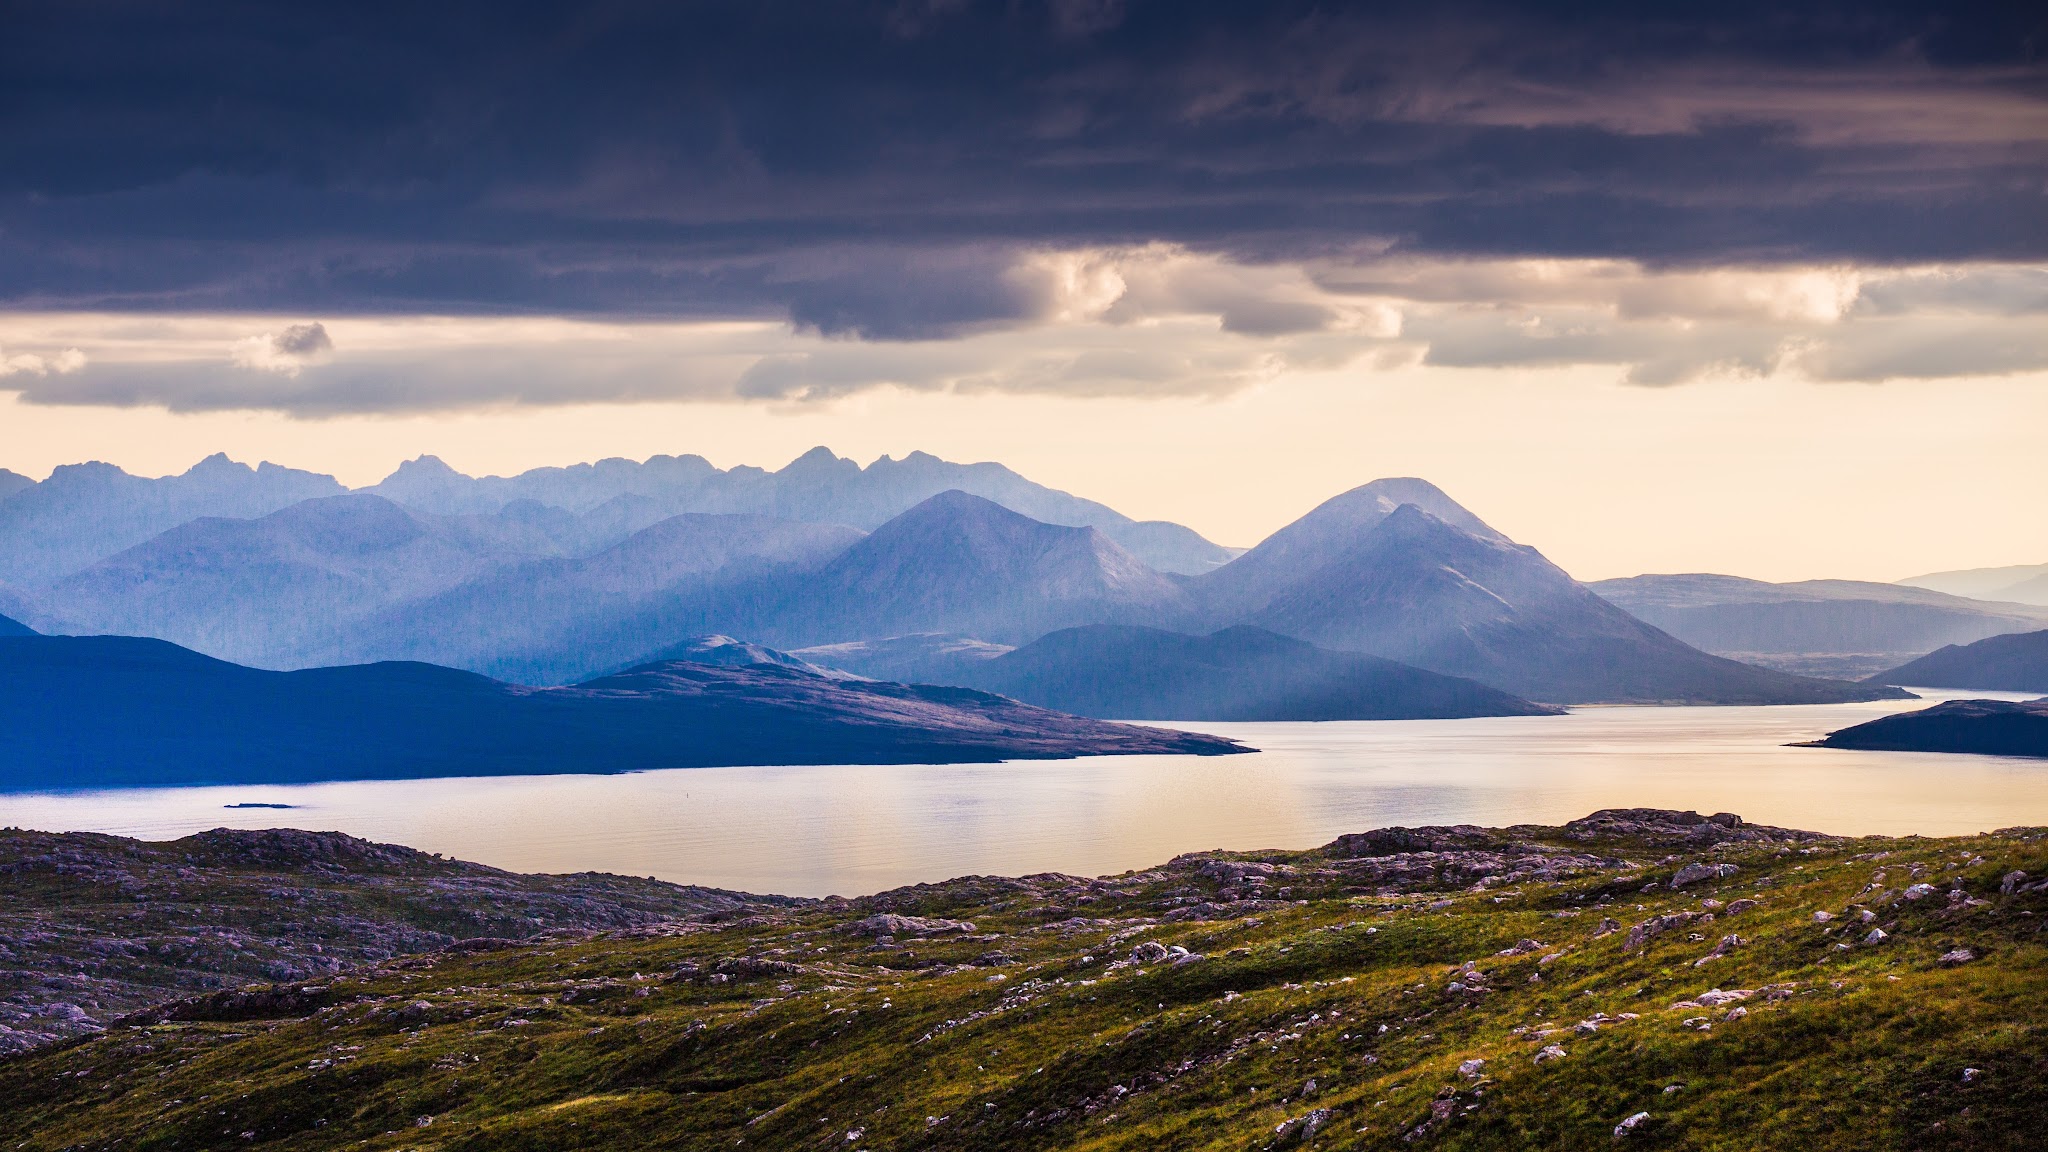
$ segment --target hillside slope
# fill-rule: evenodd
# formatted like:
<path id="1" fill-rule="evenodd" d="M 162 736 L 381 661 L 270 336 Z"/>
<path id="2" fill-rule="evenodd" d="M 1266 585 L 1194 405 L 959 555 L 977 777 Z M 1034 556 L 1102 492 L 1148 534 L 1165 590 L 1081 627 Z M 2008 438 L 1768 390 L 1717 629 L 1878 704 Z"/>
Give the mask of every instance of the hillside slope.
<path id="1" fill-rule="evenodd" d="M 257 831 L 218 829 L 169 841 L 151 842 L 97 834 L 0 830 L 0 949 L 0 1057 L 58 1040 L 97 1034 L 118 1016 L 178 997 L 236 989 L 251 982 L 314 979 L 463 941 L 485 949 L 543 933 L 644 928 L 689 917 L 735 917 L 803 903 L 788 897 L 764 897 L 613 875 L 528 876 L 342 835 L 282 828 Z"/>
<path id="2" fill-rule="evenodd" d="M 774 607 L 761 613 L 751 628 L 742 623 L 724 630 L 784 647 L 801 647 L 924 632 L 955 632 L 997 642 L 1020 643 L 1061 627 L 1114 619 L 1142 622 L 1176 619 L 1189 613 L 1189 599 L 1180 585 L 1143 564 L 1095 529 L 1042 523 L 965 492 L 941 493 L 886 523 L 789 588 Z"/>
<path id="3" fill-rule="evenodd" d="M 396 604 L 457 587 L 527 558 L 536 545 L 545 546 L 546 532 L 516 518 L 487 521 L 426 517 L 375 496 L 345 495 L 304 501 L 255 519 L 198 518 L 71 575 L 48 589 L 44 606 L 92 632 L 158 637 L 226 659 L 269 667 L 301 667 L 373 658 L 381 654 L 363 626 L 371 616 Z"/>
<path id="4" fill-rule="evenodd" d="M 627 665 L 671 658 L 662 653 L 683 639 L 744 626 L 762 608 L 862 537 L 856 529 L 743 514 L 682 514 L 659 521 L 603 552 L 580 558 L 526 560 L 439 593 L 389 608 L 359 625 L 364 649 L 380 658 L 421 660 L 460 667 L 525 684 L 566 684 Z"/>
<path id="5" fill-rule="evenodd" d="M 2031 1148 L 2048 1117 L 2048 948 L 2047 838 L 2040 828 L 1954 839 L 1834 839 L 1690 813 L 1623 810 L 1551 827 L 1378 829 L 1305 852 L 1196 853 L 1123 877 L 971 877 L 728 921 L 468 953 L 446 951 L 331 978 L 184 1001 L 133 1016 L 89 1041 L 0 1061 L 0 1139 L 27 1152 L 117 1148 L 794 1149 L 1219 1152 L 1266 1148 L 1441 1149 L 1957 1150 Z"/>
<path id="6" fill-rule="evenodd" d="M 253 469 L 216 453 L 179 475 L 159 478 L 135 477 L 112 465 L 98 462 L 57 467 L 47 479 L 0 501 L 0 580 L 35 588 L 200 517 L 259 517 L 308 499 L 338 495 L 346 490 L 332 477 L 282 467 L 266 462 Z"/>
<path id="7" fill-rule="evenodd" d="M 1946 647 L 1869 678 L 1871 683 L 2032 692 L 2048 692 L 2048 629 L 2013 635 L 1996 636 L 1971 644 Z"/>
<path id="8" fill-rule="evenodd" d="M 1477 683 L 1358 653 L 1334 652 L 1256 628 L 1240 626 L 1201 636 L 1140 627 L 1098 625 L 1055 631 L 1007 654 L 963 667 L 960 682 L 1045 707 L 1088 716 L 1136 720 L 1302 721 L 1418 719 L 1551 714 L 1558 712 Z"/>

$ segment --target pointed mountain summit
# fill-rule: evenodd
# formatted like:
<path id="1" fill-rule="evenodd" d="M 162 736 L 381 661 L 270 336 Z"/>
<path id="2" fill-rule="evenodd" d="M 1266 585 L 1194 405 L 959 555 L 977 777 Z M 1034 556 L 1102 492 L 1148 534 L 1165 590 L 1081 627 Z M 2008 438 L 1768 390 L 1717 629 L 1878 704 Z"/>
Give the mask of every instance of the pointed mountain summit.
<path id="1" fill-rule="evenodd" d="M 1369 653 L 1451 675 L 1464 676 L 1527 698 L 1555 703 L 1642 702 L 1787 703 L 1880 699 L 1871 687 L 1805 678 L 1753 667 L 1702 653 L 1600 599 L 1534 550 L 1491 532 L 1483 536 L 1407 503 L 1386 515 L 1364 537 L 1274 595 L 1244 621 L 1326 647 Z"/>
<path id="2" fill-rule="evenodd" d="M 881 526 L 793 589 L 759 634 L 792 645 L 823 644 L 920 632 L 957 632 L 997 641 L 1022 642 L 1057 628 L 1114 617 L 1151 619 L 1185 612 L 1188 598 L 1177 584 L 1142 563 L 1094 528 L 1044 524 L 983 498 L 955 490 L 937 494 Z"/>
<path id="3" fill-rule="evenodd" d="M 1276 532 L 1250 550 L 1201 580 L 1201 595 L 1213 614 L 1237 616 L 1258 611 L 1274 596 L 1350 549 L 1403 505 L 1412 505 L 1479 538 L 1502 540 L 1507 539 L 1432 484 L 1417 478 L 1382 478 L 1335 496 Z"/>

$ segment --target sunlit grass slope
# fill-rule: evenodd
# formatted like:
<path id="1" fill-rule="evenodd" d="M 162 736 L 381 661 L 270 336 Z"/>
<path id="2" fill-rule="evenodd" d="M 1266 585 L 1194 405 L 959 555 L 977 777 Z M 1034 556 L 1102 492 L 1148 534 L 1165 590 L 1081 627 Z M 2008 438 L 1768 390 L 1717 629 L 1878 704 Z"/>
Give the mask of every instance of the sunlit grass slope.
<path id="1" fill-rule="evenodd" d="M 179 1002 L 115 1025 L 100 1037 L 0 1062 L 0 1148 L 734 1149 L 1773 1148 L 2037 1148 L 2048 1123 L 2048 973 L 2040 929 L 2048 916 L 2048 843 L 2038 829 L 1956 839 L 1838 840 L 1639 811 L 1554 828 L 1385 830 L 1305 853 L 1203 854 L 1119 878 L 970 878 L 740 919 L 404 958 L 338 978 Z"/>

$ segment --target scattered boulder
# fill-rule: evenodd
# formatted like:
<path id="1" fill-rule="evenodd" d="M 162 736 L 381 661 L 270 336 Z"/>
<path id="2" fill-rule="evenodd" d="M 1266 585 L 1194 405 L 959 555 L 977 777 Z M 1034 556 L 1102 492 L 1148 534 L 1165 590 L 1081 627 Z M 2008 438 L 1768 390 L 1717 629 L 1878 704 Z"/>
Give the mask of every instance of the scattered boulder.
<path id="1" fill-rule="evenodd" d="M 1305 1142 L 1313 1138 L 1333 1116 L 1332 1108 L 1319 1108 L 1301 1116 L 1288 1119 L 1275 1127 L 1275 1143 L 1298 1141 Z"/>
<path id="2" fill-rule="evenodd" d="M 1717 988 L 1698 995 L 1693 1002 L 1703 1007 L 1716 1007 L 1745 1000 L 1756 994 L 1753 989 L 1722 990 Z"/>
<path id="3" fill-rule="evenodd" d="M 2029 877 L 2025 871 L 2015 870 L 2006 874 L 2002 879 L 2000 889 L 2001 895 L 2010 895 L 2023 882 Z"/>
<path id="4" fill-rule="evenodd" d="M 1874 928 L 1863 938 L 1863 944 L 1872 945 L 1880 944 L 1889 939 L 1889 935 L 1880 928 Z"/>
<path id="5" fill-rule="evenodd" d="M 1482 1075 L 1486 1060 L 1482 1058 L 1474 1058 L 1462 1061 L 1458 1067 L 1459 1073 L 1469 1079 L 1476 1079 Z"/>
<path id="6" fill-rule="evenodd" d="M 1643 1111 L 1632 1114 L 1620 1122 L 1613 1130 L 1613 1135 L 1617 1138 L 1627 1137 L 1646 1121 L 1650 1119 L 1650 1113 Z"/>
<path id="7" fill-rule="evenodd" d="M 1968 963 L 1976 959 L 1974 952 L 1968 948 L 1958 948 L 1943 953 L 1938 958 L 1938 963 L 1943 966 L 1954 966 Z"/>
<path id="8" fill-rule="evenodd" d="M 1136 946 L 1131 953 L 1130 959 L 1133 964 L 1151 964 L 1165 962 L 1172 955 L 1166 946 L 1156 941 L 1147 941 Z"/>
<path id="9" fill-rule="evenodd" d="M 1542 1064 L 1553 1061 L 1566 1058 L 1567 1052 L 1561 1045 L 1551 1044 L 1544 1047 L 1534 1055 L 1533 1062 L 1537 1064 Z"/>
<path id="10" fill-rule="evenodd" d="M 1916 883 L 1909 886 L 1903 893 L 1904 898 L 1910 901 L 1916 901 L 1935 894 L 1937 890 L 1933 885 L 1925 883 Z"/>
<path id="11" fill-rule="evenodd" d="M 1675 912 L 1648 919 L 1633 926 L 1630 930 L 1624 946 L 1625 951 L 1635 951 L 1645 946 L 1649 940 L 1670 930 L 1689 924 L 1699 916 L 1695 912 Z"/>
<path id="12" fill-rule="evenodd" d="M 1814 912 L 1812 918 L 1815 923 L 1825 924 L 1835 919 L 1834 914 L 1824 910 Z"/>
<path id="13" fill-rule="evenodd" d="M 882 913 L 870 916 L 846 926 L 843 930 L 851 934 L 870 936 L 899 936 L 934 935 L 948 933 L 971 933 L 976 930 L 973 922 Z"/>
<path id="14" fill-rule="evenodd" d="M 1693 967 L 1699 967 L 1725 956 L 1735 948 L 1746 945 L 1748 941 L 1744 938 L 1736 934 L 1729 934 L 1722 937 L 1714 949 L 1706 955 L 1693 962 Z"/>
<path id="15" fill-rule="evenodd" d="M 1697 862 L 1680 868 L 1669 883 L 1673 889 L 1679 888 L 1698 882 L 1735 876 L 1740 870 L 1739 866 L 1727 863 L 1710 864 Z"/>

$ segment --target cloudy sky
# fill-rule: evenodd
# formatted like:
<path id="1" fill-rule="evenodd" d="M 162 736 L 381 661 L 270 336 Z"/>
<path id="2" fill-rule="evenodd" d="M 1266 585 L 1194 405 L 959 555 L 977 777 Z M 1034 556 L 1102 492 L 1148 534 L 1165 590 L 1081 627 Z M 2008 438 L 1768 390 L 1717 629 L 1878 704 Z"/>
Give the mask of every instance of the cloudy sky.
<path id="1" fill-rule="evenodd" d="M 1332 492 L 1382 474 L 1422 474 L 1586 578 L 1668 569 L 1889 579 L 1930 568 L 2048 560 L 2048 15 L 2011 3 L 1334 4 L 1087 0 L 518 4 L 160 4 L 12 4 L 0 46 L 0 464 L 32 475 L 87 457 L 161 474 L 217 449 L 370 480 L 421 451 L 476 472 L 670 451 L 773 466 L 820 442 L 862 459 L 920 448 L 955 459 L 997 458 L 1038 479 L 1246 545 Z"/>

